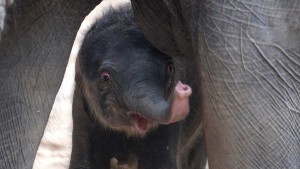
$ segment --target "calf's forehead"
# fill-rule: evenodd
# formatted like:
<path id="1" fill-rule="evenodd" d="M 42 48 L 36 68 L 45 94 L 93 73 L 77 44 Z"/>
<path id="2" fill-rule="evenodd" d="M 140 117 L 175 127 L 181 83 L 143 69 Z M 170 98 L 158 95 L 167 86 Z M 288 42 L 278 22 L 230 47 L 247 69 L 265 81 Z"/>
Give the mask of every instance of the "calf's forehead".
<path id="1" fill-rule="evenodd" d="M 111 52 L 107 53 L 101 64 L 104 65 L 113 65 L 117 68 L 116 69 L 124 67 L 128 68 L 133 67 L 153 66 L 157 66 L 159 67 L 163 65 L 167 62 L 168 58 L 164 55 L 149 48 L 131 48 L 129 47 L 124 50 L 120 50 L 120 48 L 115 49 L 117 50 L 112 50 Z"/>

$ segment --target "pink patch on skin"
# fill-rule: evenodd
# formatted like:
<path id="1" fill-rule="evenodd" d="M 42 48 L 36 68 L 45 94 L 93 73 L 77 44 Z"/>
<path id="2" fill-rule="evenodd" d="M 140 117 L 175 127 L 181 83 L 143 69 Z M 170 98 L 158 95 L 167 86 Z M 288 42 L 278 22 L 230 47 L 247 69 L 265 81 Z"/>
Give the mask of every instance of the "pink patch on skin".
<path id="1" fill-rule="evenodd" d="M 133 119 L 134 123 L 136 129 L 140 131 L 144 131 L 143 132 L 147 130 L 148 126 L 148 120 L 140 115 L 138 114 L 132 114 L 131 117 Z"/>
<path id="2" fill-rule="evenodd" d="M 188 115 L 189 111 L 189 98 L 192 93 L 192 90 L 189 85 L 183 84 L 180 80 L 176 85 L 175 87 L 173 100 L 169 114 L 170 114 L 169 119 L 161 123 L 164 124 L 170 124 L 182 120 Z M 132 114 L 131 117 L 137 130 L 143 132 L 147 131 L 148 127 L 148 120 L 144 117 L 138 114 Z"/>
<path id="3" fill-rule="evenodd" d="M 188 115 L 189 111 L 189 97 L 192 93 L 192 89 L 188 85 L 184 84 L 180 81 L 179 81 L 176 86 L 174 92 L 174 97 L 173 102 L 171 108 L 170 114 L 170 118 L 163 124 L 168 124 L 176 122 L 182 120 Z"/>

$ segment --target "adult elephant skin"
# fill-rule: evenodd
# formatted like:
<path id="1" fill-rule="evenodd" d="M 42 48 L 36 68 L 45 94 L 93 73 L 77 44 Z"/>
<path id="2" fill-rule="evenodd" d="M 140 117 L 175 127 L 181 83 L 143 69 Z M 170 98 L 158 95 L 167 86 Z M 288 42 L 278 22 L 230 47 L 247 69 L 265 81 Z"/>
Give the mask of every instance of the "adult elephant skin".
<path id="1" fill-rule="evenodd" d="M 21 0 L 16 0 L 13 5 L 8 8 L 6 17 L 7 21 L 1 36 L 0 47 L 0 169 L 18 169 L 31 168 L 51 110 L 55 96 L 61 83 L 76 33 L 83 19 L 100 1 L 98 0 L 89 0 L 85 1 L 77 0 L 45 0 L 41 1 Z M 0 0 L 0 28 L 3 28 L 4 9 L 6 0 Z"/>
<path id="2" fill-rule="evenodd" d="M 250 1 L 246 0 L 236 1 L 227 0 L 223 1 L 211 0 L 180 0 L 168 1 L 154 0 L 150 1 L 144 0 L 132 0 L 134 12 L 139 24 L 149 41 L 163 52 L 174 57 L 187 57 L 199 63 L 199 76 L 201 80 L 200 90 L 202 97 L 202 105 L 208 160 L 210 169 L 230 169 L 241 168 L 245 169 L 270 168 L 283 168 L 287 169 L 300 168 L 300 23 L 300 1 L 296 0 L 283 1 L 279 0 L 259 1 Z"/>

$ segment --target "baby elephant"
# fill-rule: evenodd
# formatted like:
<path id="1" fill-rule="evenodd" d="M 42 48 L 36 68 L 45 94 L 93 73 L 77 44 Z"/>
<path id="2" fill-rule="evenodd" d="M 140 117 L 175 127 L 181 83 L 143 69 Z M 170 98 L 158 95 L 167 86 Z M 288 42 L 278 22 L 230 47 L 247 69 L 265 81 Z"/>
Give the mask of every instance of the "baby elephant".
<path id="1" fill-rule="evenodd" d="M 197 168 L 204 166 L 206 159 L 203 141 L 202 130 L 200 123 L 201 117 L 197 110 L 197 106 L 190 111 L 190 104 L 189 99 L 192 93 L 191 87 L 182 82 L 188 82 L 190 69 L 193 65 L 187 61 L 172 58 L 160 52 L 147 41 L 135 22 L 130 3 L 128 3 L 116 9 L 107 9 L 106 13 L 94 24 L 84 38 L 76 63 L 76 85 L 73 104 L 73 144 L 70 168 L 87 168 L 108 169 L 117 168 L 162 169 Z M 195 84 L 196 79 L 191 80 Z"/>

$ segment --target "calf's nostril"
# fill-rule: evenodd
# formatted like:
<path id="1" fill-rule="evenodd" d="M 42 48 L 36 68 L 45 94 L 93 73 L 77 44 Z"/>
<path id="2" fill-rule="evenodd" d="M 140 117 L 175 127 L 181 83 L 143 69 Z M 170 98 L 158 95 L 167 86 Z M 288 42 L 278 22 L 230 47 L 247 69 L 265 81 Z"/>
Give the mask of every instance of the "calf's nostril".
<path id="1" fill-rule="evenodd" d="M 187 86 L 183 86 L 182 89 L 182 90 L 187 91 L 188 89 L 188 87 Z"/>

